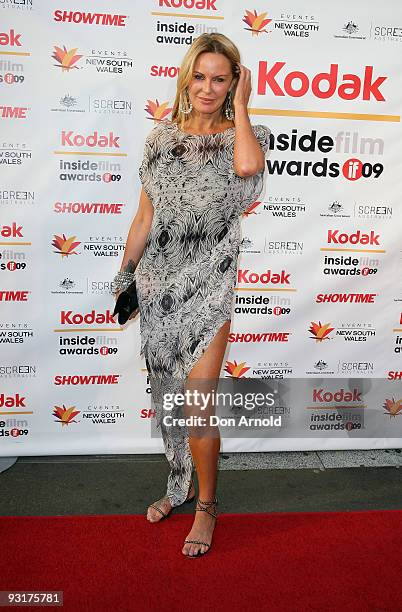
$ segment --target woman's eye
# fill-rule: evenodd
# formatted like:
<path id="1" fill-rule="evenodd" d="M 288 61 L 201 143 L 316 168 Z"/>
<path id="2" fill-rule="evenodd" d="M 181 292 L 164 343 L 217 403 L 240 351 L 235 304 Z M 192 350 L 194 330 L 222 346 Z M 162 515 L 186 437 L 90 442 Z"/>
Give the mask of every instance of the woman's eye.
<path id="1" fill-rule="evenodd" d="M 223 82 L 224 80 L 223 78 L 217 77 L 216 81 L 217 80 L 219 82 Z M 194 77 L 195 79 L 202 78 L 202 75 L 195 75 Z"/>

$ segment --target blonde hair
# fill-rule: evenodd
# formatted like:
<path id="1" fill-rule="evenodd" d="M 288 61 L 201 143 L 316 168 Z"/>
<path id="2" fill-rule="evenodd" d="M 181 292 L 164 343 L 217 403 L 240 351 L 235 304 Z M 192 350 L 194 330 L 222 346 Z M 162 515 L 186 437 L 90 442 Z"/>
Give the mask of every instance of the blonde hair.
<path id="1" fill-rule="evenodd" d="M 186 114 L 179 111 L 179 104 L 188 109 L 189 98 L 186 89 L 189 85 L 193 77 L 194 66 L 197 59 L 200 54 L 206 52 L 219 53 L 224 55 L 230 62 L 233 77 L 238 78 L 237 69 L 237 62 L 240 62 L 240 54 L 236 45 L 227 37 L 220 33 L 205 33 L 196 38 L 186 53 L 182 62 L 177 80 L 177 86 L 176 95 L 172 111 L 172 122 L 179 124 L 179 127 L 183 128 L 185 121 L 189 118 L 190 114 Z M 221 110 L 222 116 L 224 119 L 225 103 L 224 103 Z M 235 109 L 232 107 L 233 113 Z"/>

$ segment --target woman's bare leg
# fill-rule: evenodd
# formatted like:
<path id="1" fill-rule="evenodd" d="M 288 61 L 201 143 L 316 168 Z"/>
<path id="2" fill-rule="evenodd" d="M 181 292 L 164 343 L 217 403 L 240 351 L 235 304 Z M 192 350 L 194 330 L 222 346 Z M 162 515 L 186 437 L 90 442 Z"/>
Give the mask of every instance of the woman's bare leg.
<path id="1" fill-rule="evenodd" d="M 218 428 L 214 428 L 214 435 L 206 435 L 202 436 L 191 435 L 192 428 L 189 428 L 189 443 L 198 478 L 199 488 L 199 500 L 204 501 L 214 500 L 216 494 L 217 474 L 217 469 L 220 447 L 220 437 Z M 219 377 L 223 359 L 225 353 L 230 326 L 230 321 L 226 321 L 220 329 L 188 376 L 188 388 L 192 389 L 192 380 L 197 388 L 197 379 L 204 379 L 205 383 L 201 386 L 204 393 L 210 380 L 210 389 L 216 388 L 215 384 Z M 194 523 L 186 539 L 211 542 L 215 523 L 215 519 L 206 512 L 195 512 Z M 202 544 L 185 543 L 182 549 L 184 555 L 195 555 L 198 551 L 205 552 L 208 548 Z M 216 507 L 210 507 L 209 510 L 215 511 Z"/>

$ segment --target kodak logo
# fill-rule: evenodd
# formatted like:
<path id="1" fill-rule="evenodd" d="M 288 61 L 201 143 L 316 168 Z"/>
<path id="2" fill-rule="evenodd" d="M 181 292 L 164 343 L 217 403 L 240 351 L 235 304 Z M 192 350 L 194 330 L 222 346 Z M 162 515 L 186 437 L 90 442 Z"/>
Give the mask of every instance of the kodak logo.
<path id="1" fill-rule="evenodd" d="M 0 45 L 3 46 L 21 46 L 20 37 L 21 39 L 21 34 L 15 34 L 15 33 L 14 29 L 10 29 L 9 32 L 0 32 Z"/>
<path id="2" fill-rule="evenodd" d="M 273 284 L 289 284 L 290 273 L 286 273 L 283 269 L 280 273 L 273 273 L 271 269 L 267 269 L 264 273 L 260 274 L 252 272 L 248 269 L 238 269 L 237 281 L 238 283 L 253 284 L 259 283 L 266 284 L 272 283 Z"/>
<path id="3" fill-rule="evenodd" d="M 374 231 L 370 231 L 370 233 L 365 233 L 358 230 L 355 232 L 350 234 L 348 233 L 339 233 L 339 230 L 328 230 L 327 242 L 330 244 L 332 243 L 337 244 L 362 244 L 379 245 L 379 234 L 375 234 Z"/>
<path id="4" fill-rule="evenodd" d="M 3 237 L 7 238 L 12 237 L 23 237 L 22 230 L 22 226 L 18 225 L 14 222 L 13 221 L 12 225 L 0 225 L 0 236 Z"/>
<path id="5" fill-rule="evenodd" d="M 87 136 L 80 134 L 74 134 L 73 130 L 67 132 L 67 131 L 62 130 L 61 141 L 62 146 L 71 146 L 80 147 L 85 145 L 89 147 L 112 147 L 119 148 L 119 137 L 114 135 L 113 132 L 109 132 L 109 135 L 99 135 L 97 131 L 95 131 L 91 134 Z"/>
<path id="6" fill-rule="evenodd" d="M 209 10 L 217 10 L 215 4 L 216 0 L 159 0 L 159 6 L 161 7 L 186 9 Z"/>
<path id="7" fill-rule="evenodd" d="M 113 318 L 110 310 L 107 310 L 106 313 L 96 313 L 94 309 L 88 313 L 84 314 L 79 313 L 75 313 L 71 310 L 67 311 L 61 311 L 61 318 L 60 320 L 61 324 L 73 324 L 75 325 L 84 323 L 89 324 L 103 324 L 108 323 L 115 324 L 116 322 Z"/>
<path id="8" fill-rule="evenodd" d="M 0 408 L 5 407 L 9 407 L 13 408 L 18 407 L 26 407 L 25 404 L 26 397 L 22 397 L 19 393 L 17 393 L 12 396 L 6 396 L 4 393 L 0 394 Z"/>
<path id="9" fill-rule="evenodd" d="M 313 402 L 354 402 L 361 401 L 361 390 L 354 388 L 353 391 L 347 391 L 343 388 L 342 388 L 335 392 L 325 391 L 321 388 L 317 389 L 313 389 Z"/>
<path id="10" fill-rule="evenodd" d="M 339 64 L 330 64 L 329 72 L 320 72 L 311 78 L 301 70 L 286 72 L 286 62 L 275 62 L 270 69 L 266 61 L 260 61 L 259 65 L 257 94 L 266 95 L 267 86 L 275 96 L 281 96 L 302 97 L 309 92 L 316 97 L 322 99 L 332 98 L 336 95 L 340 98 L 346 100 L 354 100 L 360 97 L 364 100 L 371 100 L 384 101 L 385 99 L 380 89 L 387 77 L 383 76 L 374 77 L 373 66 L 365 66 L 364 72 L 362 76 L 351 73 L 345 73 L 339 76 Z"/>

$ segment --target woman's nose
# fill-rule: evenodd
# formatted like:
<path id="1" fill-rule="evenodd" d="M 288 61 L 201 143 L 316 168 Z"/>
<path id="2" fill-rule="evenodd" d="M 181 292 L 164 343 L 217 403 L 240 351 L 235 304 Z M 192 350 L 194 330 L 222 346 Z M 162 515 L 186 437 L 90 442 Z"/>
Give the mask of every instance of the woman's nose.
<path id="1" fill-rule="evenodd" d="M 202 90 L 207 93 L 211 91 L 211 86 L 212 86 L 211 82 L 204 81 L 203 87 Z"/>

